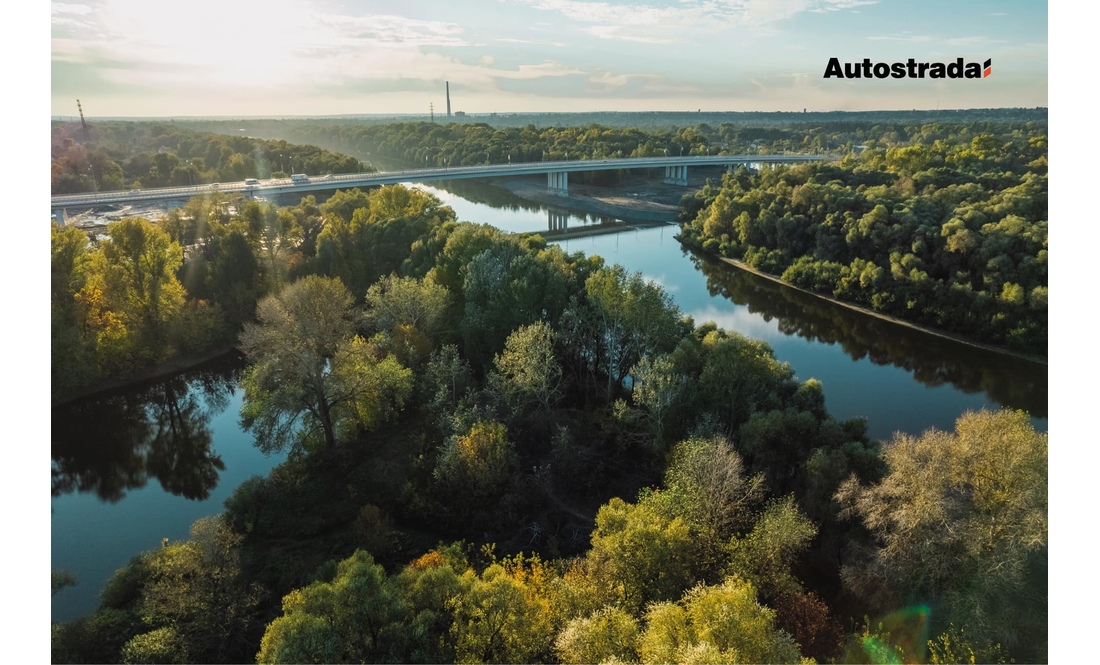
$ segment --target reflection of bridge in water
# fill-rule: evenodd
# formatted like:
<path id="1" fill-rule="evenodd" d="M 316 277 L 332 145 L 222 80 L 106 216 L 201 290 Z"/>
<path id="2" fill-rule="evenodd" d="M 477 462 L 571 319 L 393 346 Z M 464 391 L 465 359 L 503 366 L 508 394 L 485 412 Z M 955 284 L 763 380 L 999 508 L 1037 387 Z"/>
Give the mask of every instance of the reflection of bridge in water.
<path id="1" fill-rule="evenodd" d="M 582 213 L 572 213 L 559 209 L 547 208 L 547 230 L 538 234 L 548 240 L 561 240 L 567 238 L 576 238 L 671 225 L 676 225 L 672 222 L 655 222 L 629 221 L 607 216 L 589 215 Z M 574 225 L 570 227 L 570 218 L 574 218 Z M 537 232 L 528 232 L 524 235 L 530 235 Z M 593 220 L 590 224 L 589 219 Z"/>
<path id="2" fill-rule="evenodd" d="M 567 212 L 548 209 L 548 231 L 552 232 L 556 231 L 560 231 L 564 232 L 568 230 L 568 220 L 570 216 Z"/>

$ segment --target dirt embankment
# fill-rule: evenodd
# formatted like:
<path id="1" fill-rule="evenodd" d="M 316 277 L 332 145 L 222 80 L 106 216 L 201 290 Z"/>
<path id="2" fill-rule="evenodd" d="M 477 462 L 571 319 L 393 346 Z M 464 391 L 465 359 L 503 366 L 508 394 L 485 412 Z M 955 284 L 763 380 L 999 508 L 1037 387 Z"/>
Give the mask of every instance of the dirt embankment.
<path id="1" fill-rule="evenodd" d="M 838 306 L 902 326 L 971 346 L 1006 355 L 1012 356 L 1043 365 L 1048 365 L 1047 358 L 1012 350 L 1005 347 L 979 342 L 959 334 L 931 327 L 877 311 L 821 293 L 793 285 L 779 277 L 759 270 L 741 261 L 707 251 L 685 242 L 678 235 L 677 238 L 683 246 L 694 252 L 707 255 L 715 259 L 786 287 L 829 302 Z"/>

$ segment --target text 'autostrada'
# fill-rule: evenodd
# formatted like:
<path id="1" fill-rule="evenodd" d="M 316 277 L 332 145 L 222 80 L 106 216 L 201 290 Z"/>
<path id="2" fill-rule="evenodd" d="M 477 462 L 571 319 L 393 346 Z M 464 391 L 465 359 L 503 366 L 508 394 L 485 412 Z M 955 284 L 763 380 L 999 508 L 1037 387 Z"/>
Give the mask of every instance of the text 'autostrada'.
<path id="1" fill-rule="evenodd" d="M 838 58 L 834 57 L 829 60 L 823 78 L 845 78 L 849 79 L 868 78 L 930 78 L 934 79 L 985 78 L 991 75 L 991 59 L 986 59 L 984 63 L 966 62 L 961 57 L 950 63 L 936 62 L 918 62 L 911 58 L 904 62 L 887 63 L 883 62 L 874 63 L 867 57 L 861 62 L 841 63 Z"/>

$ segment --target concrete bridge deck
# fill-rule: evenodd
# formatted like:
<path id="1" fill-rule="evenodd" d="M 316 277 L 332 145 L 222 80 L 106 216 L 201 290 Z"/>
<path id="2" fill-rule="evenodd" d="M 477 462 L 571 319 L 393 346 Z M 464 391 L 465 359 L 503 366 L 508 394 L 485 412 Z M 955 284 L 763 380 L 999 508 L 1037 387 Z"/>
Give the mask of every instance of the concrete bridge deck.
<path id="1" fill-rule="evenodd" d="M 269 196 L 290 193 L 377 186 L 398 183 L 541 174 L 548 174 L 548 191 L 564 196 L 568 194 L 568 172 L 579 172 L 624 169 L 666 168 L 666 182 L 685 185 L 687 168 L 691 166 L 733 166 L 745 164 L 767 164 L 833 160 L 834 155 L 774 154 L 770 155 L 743 155 L 662 157 L 515 163 L 349 174 L 310 176 L 305 181 L 295 182 L 288 178 L 260 180 L 258 184 L 248 185 L 244 181 L 191 186 L 51 196 L 51 209 L 57 212 L 69 207 L 80 208 L 109 204 L 185 200 L 193 196 L 218 191 L 225 193 L 243 193 L 250 198 L 259 195 Z"/>

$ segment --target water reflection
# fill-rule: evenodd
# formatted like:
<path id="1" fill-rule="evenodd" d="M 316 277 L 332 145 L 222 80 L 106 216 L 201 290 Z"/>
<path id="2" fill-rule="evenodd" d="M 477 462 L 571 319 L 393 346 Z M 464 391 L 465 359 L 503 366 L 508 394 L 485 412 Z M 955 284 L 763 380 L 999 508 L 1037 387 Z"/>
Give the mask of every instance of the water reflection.
<path id="1" fill-rule="evenodd" d="M 216 486 L 225 463 L 212 448 L 211 418 L 225 410 L 239 375 L 239 360 L 216 362 L 150 385 L 145 388 L 81 400 L 52 410 L 52 493 L 54 497 L 74 492 L 95 493 L 102 501 L 119 502 L 128 491 L 144 487 L 150 478 L 155 478 L 166 492 L 192 500 L 205 500 Z"/>
<path id="2" fill-rule="evenodd" d="M 1047 367 L 1041 364 L 963 344 L 914 330 L 843 308 L 701 255 L 688 252 L 694 265 L 706 276 L 707 288 L 712 296 L 722 296 L 760 316 L 766 321 L 776 320 L 780 332 L 813 341 L 839 345 L 853 360 L 868 359 L 877 365 L 893 365 L 908 370 L 916 380 L 931 388 L 947 383 L 966 393 L 987 393 L 992 399 L 1005 406 L 1025 410 L 1034 417 L 1047 418 Z"/>

